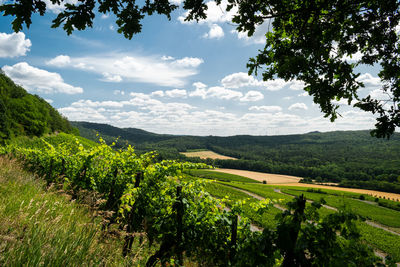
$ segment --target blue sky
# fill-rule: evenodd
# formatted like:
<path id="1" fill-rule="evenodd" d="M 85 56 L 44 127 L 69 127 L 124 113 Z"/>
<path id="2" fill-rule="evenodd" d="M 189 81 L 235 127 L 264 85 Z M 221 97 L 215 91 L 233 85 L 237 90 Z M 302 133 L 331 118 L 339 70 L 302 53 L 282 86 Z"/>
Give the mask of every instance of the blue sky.
<path id="1" fill-rule="evenodd" d="M 302 89 L 302 84 L 297 81 L 278 80 L 263 82 L 260 77 L 247 76 L 246 62 L 263 47 L 267 23 L 260 26 L 252 38 L 237 32 L 229 22 L 232 14 L 225 12 L 210 2 L 207 21 L 184 23 L 185 12 L 181 9 L 173 13 L 171 21 L 157 15 L 144 19 L 142 32 L 129 40 L 117 33 L 113 16 L 97 15 L 92 28 L 68 36 L 62 29 L 50 29 L 51 19 L 55 17 L 60 7 L 50 6 L 50 12 L 44 17 L 34 16 L 32 26 L 17 34 L 13 33 L 11 27 L 12 18 L 0 16 L 0 66 L 7 75 L 30 92 L 39 95 L 48 101 L 70 120 L 106 123 L 119 127 L 134 127 L 158 133 L 199 135 L 234 135 L 238 134 L 267 135 L 303 133 L 313 131 L 354 130 L 373 128 L 375 121 L 371 115 L 343 104 L 339 111 L 343 117 L 332 124 L 319 110 L 310 97 Z M 360 68 L 360 78 L 366 86 L 359 94 L 380 97 L 380 82 L 375 68 Z"/>

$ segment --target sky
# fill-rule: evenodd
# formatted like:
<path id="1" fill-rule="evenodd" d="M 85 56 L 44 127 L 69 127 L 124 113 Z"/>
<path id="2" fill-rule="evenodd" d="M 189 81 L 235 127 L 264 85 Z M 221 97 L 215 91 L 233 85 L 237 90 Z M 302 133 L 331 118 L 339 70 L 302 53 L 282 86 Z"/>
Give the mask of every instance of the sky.
<path id="1" fill-rule="evenodd" d="M 340 101 L 339 118 L 333 123 L 321 113 L 299 81 L 285 81 L 281 79 L 265 81 L 259 76 L 248 76 L 246 62 L 263 48 L 268 24 L 264 22 L 250 39 L 245 33 L 239 33 L 230 22 L 233 12 L 225 12 L 212 2 L 208 3 L 208 19 L 197 22 L 184 22 L 185 12 L 182 8 L 173 13 L 170 21 L 164 16 L 155 15 L 144 19 L 141 33 L 128 40 L 116 31 L 115 16 L 97 14 L 92 28 L 81 31 L 75 31 L 69 36 L 61 29 L 51 29 L 51 22 L 63 8 L 47 1 L 49 13 L 42 17 L 34 14 L 32 25 L 15 34 L 11 27 L 12 17 L 0 16 L 0 66 L 5 74 L 31 93 L 39 95 L 53 105 L 63 115 L 73 121 L 85 121 L 110 124 L 117 127 L 132 127 L 163 134 L 208 135 L 226 136 L 243 134 L 256 135 L 280 135 L 302 133 L 314 131 L 357 130 L 374 128 L 375 120 L 372 115 L 347 105 L 346 101 Z M 379 96 L 381 83 L 375 68 L 360 68 L 360 79 L 366 85 L 359 93 L 365 95 Z M 178 5 L 181 0 L 174 0 Z"/>

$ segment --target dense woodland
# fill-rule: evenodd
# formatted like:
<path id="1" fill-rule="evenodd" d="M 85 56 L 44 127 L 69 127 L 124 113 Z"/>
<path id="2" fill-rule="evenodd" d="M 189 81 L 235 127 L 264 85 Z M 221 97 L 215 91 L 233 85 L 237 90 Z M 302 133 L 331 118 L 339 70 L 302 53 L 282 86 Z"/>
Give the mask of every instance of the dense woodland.
<path id="1" fill-rule="evenodd" d="M 30 94 L 24 89 L 16 84 L 4 74 L 0 72 L 0 143 L 17 136 L 40 136 L 46 133 L 51 133 L 57 131 L 68 132 L 73 132 L 73 129 L 68 120 L 60 115 L 52 106 L 39 96 Z"/>
<path id="2" fill-rule="evenodd" d="M 189 136 L 160 135 L 132 128 L 121 129 L 108 125 L 83 122 L 73 122 L 74 126 L 78 127 L 82 136 L 94 140 L 98 131 L 109 143 L 119 137 L 119 145 L 132 144 L 140 151 L 158 150 L 161 158 L 168 158 L 189 159 L 178 153 L 193 149 L 209 149 L 221 154 L 238 158 L 238 160 L 202 160 L 191 157 L 190 161 L 203 162 L 225 168 L 231 168 L 266 172 L 291 175 L 314 179 L 318 182 L 338 182 L 343 186 L 359 187 L 371 189 L 377 189 L 390 192 L 400 192 L 400 134 L 396 133 L 389 140 L 372 137 L 368 131 L 341 131 L 324 133 L 314 132 L 306 134 L 296 135 L 268 136 L 239 136 L 223 137 L 209 136 L 205 137 Z"/>

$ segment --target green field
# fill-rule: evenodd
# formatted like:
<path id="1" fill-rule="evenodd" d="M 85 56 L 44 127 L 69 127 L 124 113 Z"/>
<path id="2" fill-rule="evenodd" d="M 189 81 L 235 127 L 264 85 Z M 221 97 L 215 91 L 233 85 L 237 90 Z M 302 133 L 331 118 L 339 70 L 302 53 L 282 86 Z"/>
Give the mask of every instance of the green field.
<path id="1" fill-rule="evenodd" d="M 187 170 L 186 172 L 190 175 L 203 178 L 221 181 L 228 182 L 233 181 L 237 182 L 250 183 L 261 183 L 257 181 L 256 180 L 237 175 L 219 172 L 212 171 L 208 170 Z"/>
<path id="2" fill-rule="evenodd" d="M 239 182 L 233 178 L 229 179 L 227 175 L 224 180 L 219 180 L 220 182 L 209 183 L 206 188 L 211 194 L 217 197 L 227 197 L 233 201 L 251 197 L 243 192 L 239 191 L 240 189 L 245 190 L 263 197 L 280 201 L 279 205 L 285 207 L 286 203 L 292 200 L 294 196 L 304 194 L 307 199 L 316 201 L 322 198 L 326 201 L 328 206 L 339 208 L 345 207 L 348 210 L 365 218 L 381 224 L 396 228 L 400 228 L 400 212 L 362 201 L 358 199 L 361 194 L 331 190 L 323 190 L 315 192 L 309 192 L 307 187 L 299 187 L 281 186 L 265 185 L 257 183 L 247 183 L 242 180 Z M 389 254 L 398 262 L 400 261 L 400 237 L 382 229 L 376 228 L 360 221 L 357 223 L 362 239 L 374 247 Z M 268 211 L 264 217 L 269 219 L 265 220 L 255 217 L 251 208 L 244 208 L 243 213 L 257 224 L 263 226 L 274 226 L 274 217 L 282 211 L 275 208 Z M 322 207 L 319 211 L 321 218 L 336 211 Z M 372 201 L 375 199 L 366 195 L 365 200 Z M 248 202 L 255 202 L 258 201 L 254 198 Z M 278 191 L 273 189 L 280 189 L 282 193 Z"/>

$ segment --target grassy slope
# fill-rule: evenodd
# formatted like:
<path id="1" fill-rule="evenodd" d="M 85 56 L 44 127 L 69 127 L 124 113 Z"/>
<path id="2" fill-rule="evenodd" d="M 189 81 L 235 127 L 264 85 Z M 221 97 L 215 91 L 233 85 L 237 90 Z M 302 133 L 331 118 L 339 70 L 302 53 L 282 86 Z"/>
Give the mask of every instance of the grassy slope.
<path id="1" fill-rule="evenodd" d="M 141 265 L 140 259 L 131 257 L 123 258 L 121 255 L 122 237 L 104 236 L 100 231 L 100 223 L 99 218 L 95 218 L 88 209 L 69 200 L 67 196 L 59 194 L 51 190 L 47 191 L 44 188 L 44 183 L 20 168 L 16 162 L 0 157 L 0 266 L 36 266 L 40 265 L 59 266 L 97 266 L 101 265 L 114 266 L 124 266 Z"/>

